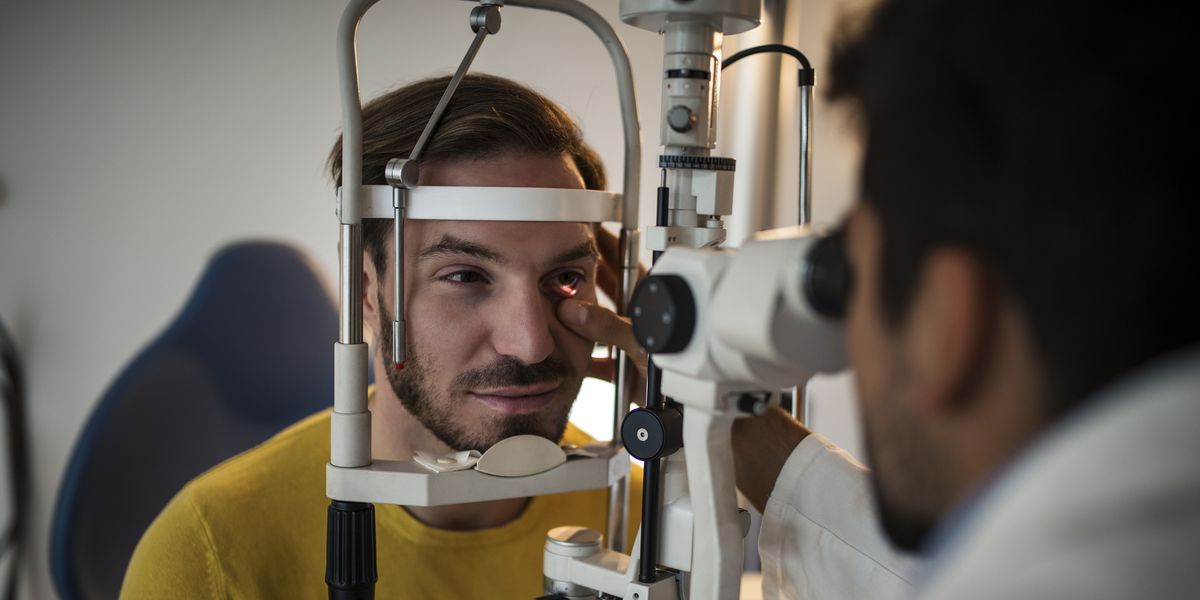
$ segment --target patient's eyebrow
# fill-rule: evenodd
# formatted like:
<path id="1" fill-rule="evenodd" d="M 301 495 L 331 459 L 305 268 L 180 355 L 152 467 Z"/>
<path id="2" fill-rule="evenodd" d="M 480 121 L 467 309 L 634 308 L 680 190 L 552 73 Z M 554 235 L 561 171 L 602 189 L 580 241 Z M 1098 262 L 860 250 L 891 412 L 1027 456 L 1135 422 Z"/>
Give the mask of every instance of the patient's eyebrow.
<path id="1" fill-rule="evenodd" d="M 508 263 L 507 259 L 491 249 L 476 243 L 444 233 L 440 240 L 422 249 L 419 254 L 419 259 L 424 259 L 454 255 L 464 255 L 501 264 Z"/>
<path id="2" fill-rule="evenodd" d="M 596 242 L 594 238 L 589 238 L 588 240 L 575 247 L 565 251 L 556 256 L 552 259 L 550 264 L 559 264 L 571 262 L 583 258 L 587 258 L 600 259 L 600 253 Z"/>

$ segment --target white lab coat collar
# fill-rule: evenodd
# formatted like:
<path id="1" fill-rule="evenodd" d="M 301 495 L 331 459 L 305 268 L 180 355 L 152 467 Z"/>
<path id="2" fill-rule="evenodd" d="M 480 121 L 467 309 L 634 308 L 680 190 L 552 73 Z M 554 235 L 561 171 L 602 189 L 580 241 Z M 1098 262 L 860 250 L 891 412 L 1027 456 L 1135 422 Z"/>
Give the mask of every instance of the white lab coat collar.
<path id="1" fill-rule="evenodd" d="M 1149 366 L 1107 388 L 1077 414 L 1051 430 L 1010 465 L 988 488 L 939 550 L 918 595 L 924 598 L 982 598 L 994 593 L 1010 598 L 1015 591 L 1056 598 L 1055 590 L 1090 589 L 1088 594 L 1063 593 L 1068 597 L 1122 597 L 1121 566 L 1139 573 L 1164 571 L 1157 581 L 1139 582 L 1139 597 L 1157 597 L 1179 591 L 1173 578 L 1184 574 L 1170 568 L 1170 556 L 1156 556 L 1165 549 L 1183 545 L 1200 551 L 1200 536 L 1189 543 L 1177 535 L 1200 525 L 1200 348 L 1192 348 Z M 1145 532 L 1155 517 L 1181 507 L 1192 506 L 1172 535 L 1171 530 Z M 1103 552 L 1123 557 L 1118 565 Z"/>

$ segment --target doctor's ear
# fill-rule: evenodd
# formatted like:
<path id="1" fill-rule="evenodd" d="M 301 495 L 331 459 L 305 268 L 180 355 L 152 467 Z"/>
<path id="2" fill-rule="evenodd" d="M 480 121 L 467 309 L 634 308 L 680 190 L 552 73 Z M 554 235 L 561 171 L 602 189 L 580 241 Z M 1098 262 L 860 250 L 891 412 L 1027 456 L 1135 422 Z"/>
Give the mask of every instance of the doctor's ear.
<path id="1" fill-rule="evenodd" d="M 952 247 L 933 250 L 925 261 L 904 327 L 902 351 L 906 353 L 917 409 L 930 415 L 950 416 L 962 410 L 969 410 L 984 368 L 991 355 L 997 316 L 988 278 L 979 260 L 964 250 Z"/>

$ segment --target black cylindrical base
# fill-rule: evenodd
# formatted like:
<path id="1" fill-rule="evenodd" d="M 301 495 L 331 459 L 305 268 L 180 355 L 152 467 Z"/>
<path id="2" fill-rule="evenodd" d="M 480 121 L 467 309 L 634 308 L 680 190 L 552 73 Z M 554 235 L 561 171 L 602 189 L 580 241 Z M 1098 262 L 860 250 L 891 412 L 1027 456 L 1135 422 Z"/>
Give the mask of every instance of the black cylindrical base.
<path id="1" fill-rule="evenodd" d="M 374 509 L 372 504 L 332 500 L 328 510 L 327 533 L 327 564 L 325 580 L 328 586 L 330 600 L 373 600 L 377 576 Z"/>

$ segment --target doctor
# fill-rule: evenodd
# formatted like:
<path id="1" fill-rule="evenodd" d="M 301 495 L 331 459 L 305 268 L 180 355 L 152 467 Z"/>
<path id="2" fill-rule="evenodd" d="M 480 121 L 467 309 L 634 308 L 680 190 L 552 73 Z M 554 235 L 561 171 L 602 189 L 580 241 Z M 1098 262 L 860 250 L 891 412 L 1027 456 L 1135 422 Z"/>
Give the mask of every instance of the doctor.
<path id="1" fill-rule="evenodd" d="M 1200 207 L 1190 154 L 1198 133 L 1192 22 L 1180 6 L 1146 2 L 1105 11 L 1082 1 L 1008 0 L 882 0 L 836 49 L 832 65 L 833 96 L 856 113 L 865 151 L 860 174 L 862 200 L 848 216 L 848 253 L 855 275 L 846 332 L 863 418 L 871 472 L 781 412 L 739 421 L 734 431 L 739 487 L 765 513 L 761 543 L 766 597 L 795 598 L 1152 598 L 1193 597 L 1200 585 L 1200 295 Z M 618 342 L 624 328 L 598 316 L 576 330 Z"/>

